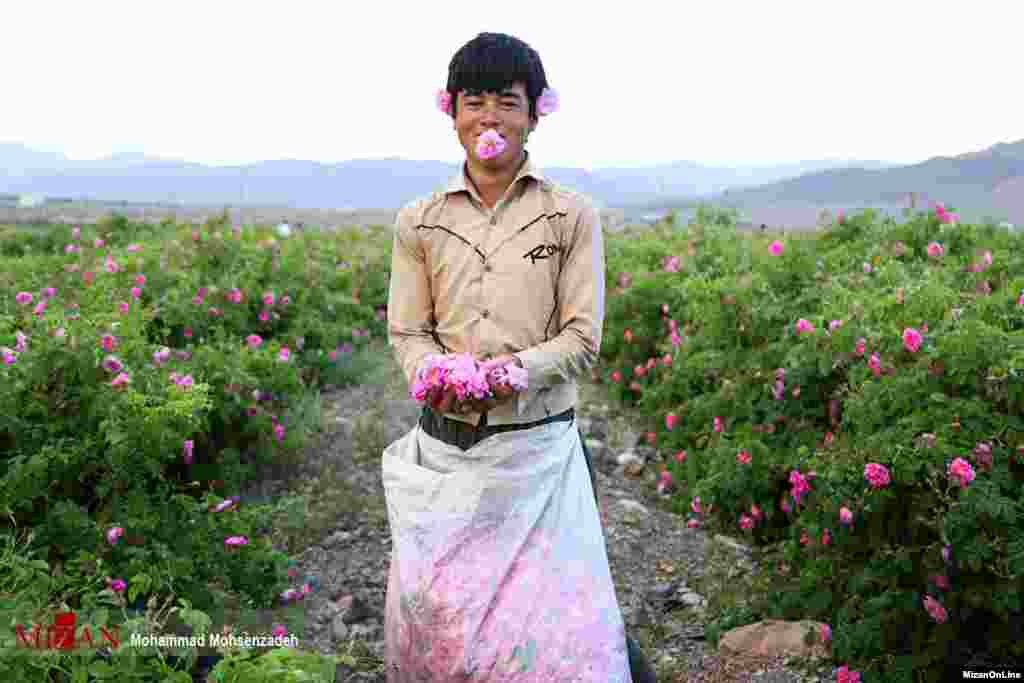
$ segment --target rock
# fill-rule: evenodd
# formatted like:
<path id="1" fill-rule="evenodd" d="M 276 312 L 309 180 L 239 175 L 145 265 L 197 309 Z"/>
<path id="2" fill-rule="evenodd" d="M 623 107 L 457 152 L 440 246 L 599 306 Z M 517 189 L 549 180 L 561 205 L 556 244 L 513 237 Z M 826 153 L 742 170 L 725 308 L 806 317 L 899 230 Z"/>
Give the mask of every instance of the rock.
<path id="1" fill-rule="evenodd" d="M 583 433 L 589 436 L 597 439 L 606 440 L 608 436 L 608 428 L 607 421 L 602 419 L 592 419 Z"/>
<path id="2" fill-rule="evenodd" d="M 797 683 L 801 680 L 799 676 L 791 672 L 787 671 L 774 670 L 772 671 L 767 671 L 756 674 L 751 679 L 752 683 Z"/>
<path id="3" fill-rule="evenodd" d="M 640 442 L 640 437 L 637 433 L 627 429 L 622 435 L 622 443 L 626 449 L 634 449 Z"/>
<path id="4" fill-rule="evenodd" d="M 705 640 L 704 626 L 700 624 L 688 624 L 686 625 L 680 626 L 675 629 L 674 635 L 680 638 L 691 640 Z"/>
<path id="5" fill-rule="evenodd" d="M 339 616 L 345 624 L 352 624 L 367 619 L 372 613 L 362 600 L 353 594 L 349 594 L 342 596 L 336 600 L 336 605 L 339 611 Z"/>
<path id="6" fill-rule="evenodd" d="M 348 625 L 344 622 L 342 614 L 338 614 L 332 621 L 332 634 L 335 640 L 338 641 L 347 640 L 349 631 Z"/>
<path id="7" fill-rule="evenodd" d="M 624 622 L 632 628 L 638 628 L 652 625 L 654 622 L 647 608 L 641 602 L 635 609 L 631 610 L 628 616 L 624 616 Z"/>
<path id="8" fill-rule="evenodd" d="M 645 460 L 640 457 L 633 451 L 625 451 L 617 456 L 616 463 L 621 466 L 625 466 L 637 464 L 641 466 L 645 465 Z"/>
<path id="9" fill-rule="evenodd" d="M 675 657 L 666 654 L 661 657 L 658 661 L 658 666 L 664 668 L 670 667 L 674 665 L 676 661 Z"/>
<path id="10" fill-rule="evenodd" d="M 370 624 L 354 624 L 349 627 L 349 632 L 352 637 L 359 638 L 365 640 L 367 640 L 369 636 L 375 635 L 379 628 Z"/>
<path id="11" fill-rule="evenodd" d="M 728 537 L 721 534 L 715 534 L 714 540 L 746 556 L 750 555 L 752 551 L 750 547 L 740 543 Z"/>
<path id="12" fill-rule="evenodd" d="M 324 625 L 333 620 L 341 612 L 341 608 L 334 602 L 328 600 L 323 602 L 318 611 L 316 618 L 317 623 Z"/>
<path id="13" fill-rule="evenodd" d="M 637 446 L 633 449 L 634 453 L 646 463 L 654 461 L 657 455 L 657 449 L 653 447 L 645 445 Z"/>
<path id="14" fill-rule="evenodd" d="M 727 655 L 779 656 L 816 657 L 828 657 L 827 649 L 821 640 L 820 632 L 821 624 L 810 620 L 791 622 L 779 620 L 766 620 L 733 629 L 724 634 L 719 642 L 719 650 Z M 804 643 L 809 631 L 814 640 L 810 646 Z"/>
<path id="15" fill-rule="evenodd" d="M 608 457 L 609 449 L 604 441 L 598 439 L 588 438 L 584 440 L 587 448 L 590 451 L 592 460 L 595 463 L 605 461 Z"/>
<path id="16" fill-rule="evenodd" d="M 624 466 L 624 474 L 629 477 L 634 478 L 640 478 L 643 473 L 643 465 L 638 463 L 631 463 Z"/>
<path id="17" fill-rule="evenodd" d="M 698 594 L 691 591 L 680 594 L 680 601 L 690 607 L 703 607 L 706 603 L 705 599 Z"/>
<path id="18" fill-rule="evenodd" d="M 674 591 L 674 586 L 670 583 L 660 583 L 651 587 L 649 594 L 649 599 L 656 600 L 664 600 L 671 596 Z"/>
<path id="19" fill-rule="evenodd" d="M 628 512 L 646 516 L 650 514 L 646 507 L 642 504 L 636 501 L 629 499 L 620 499 L 617 503 Z"/>
<path id="20" fill-rule="evenodd" d="M 345 531 L 339 531 L 334 533 L 325 540 L 323 544 L 324 548 L 332 548 L 348 541 L 352 538 L 352 533 Z"/>

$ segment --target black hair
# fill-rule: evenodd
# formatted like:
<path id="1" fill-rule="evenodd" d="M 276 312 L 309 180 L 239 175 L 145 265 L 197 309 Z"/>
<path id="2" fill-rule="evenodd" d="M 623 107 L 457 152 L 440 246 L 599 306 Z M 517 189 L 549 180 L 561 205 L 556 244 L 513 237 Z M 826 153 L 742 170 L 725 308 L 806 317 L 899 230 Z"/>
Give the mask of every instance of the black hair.
<path id="1" fill-rule="evenodd" d="M 537 52 L 526 43 L 512 36 L 500 33 L 480 33 L 456 52 L 449 65 L 447 90 L 451 96 L 451 116 L 455 118 L 457 107 L 457 94 L 464 90 L 470 93 L 479 94 L 487 92 L 499 93 L 517 82 L 525 82 L 530 118 L 534 121 L 537 117 L 537 99 L 548 86 L 542 62 Z"/>

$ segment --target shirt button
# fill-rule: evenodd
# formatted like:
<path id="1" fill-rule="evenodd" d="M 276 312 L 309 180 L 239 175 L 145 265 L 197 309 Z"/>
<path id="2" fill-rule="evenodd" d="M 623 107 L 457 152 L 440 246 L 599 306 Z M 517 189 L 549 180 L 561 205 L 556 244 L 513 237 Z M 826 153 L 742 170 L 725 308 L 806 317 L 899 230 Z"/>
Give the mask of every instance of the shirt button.
<path id="1" fill-rule="evenodd" d="M 484 271 L 487 272 L 491 272 L 492 268 L 490 264 L 486 264 L 484 267 Z"/>
<path id="2" fill-rule="evenodd" d="M 490 220 L 490 224 L 494 227 L 497 223 L 497 218 L 496 216 L 492 216 Z"/>
<path id="3" fill-rule="evenodd" d="M 489 311 L 485 309 L 485 310 L 482 311 L 481 316 L 485 319 L 489 317 Z"/>

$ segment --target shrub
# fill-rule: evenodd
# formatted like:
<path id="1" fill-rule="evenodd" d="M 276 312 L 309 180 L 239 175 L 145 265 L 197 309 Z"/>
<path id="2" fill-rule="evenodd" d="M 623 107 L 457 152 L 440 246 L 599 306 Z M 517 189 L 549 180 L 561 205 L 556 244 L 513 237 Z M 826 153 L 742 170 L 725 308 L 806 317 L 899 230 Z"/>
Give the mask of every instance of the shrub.
<path id="1" fill-rule="evenodd" d="M 286 556 L 271 546 L 265 535 L 275 509 L 239 497 L 241 486 L 257 463 L 290 463 L 312 429 L 307 409 L 325 383 L 353 383 L 369 368 L 368 339 L 383 335 L 390 245 L 379 233 L 364 238 L 355 233 L 300 235 L 282 242 L 259 229 L 230 227 L 223 216 L 201 227 L 165 222 L 159 226 L 137 225 L 117 216 L 93 226 L 44 226 L 0 234 L 0 289 L 11 294 L 0 299 L 0 383 L 0 507 L 6 519 L 0 533 L 29 528 L 25 551 L 53 570 L 54 577 L 35 588 L 40 605 L 93 606 L 102 591 L 136 608 L 157 597 L 175 596 L 199 611 L 217 609 L 217 588 L 240 596 L 250 607 L 271 607 L 288 583 Z"/>
<path id="2" fill-rule="evenodd" d="M 708 218 L 671 234 L 655 228 L 650 239 L 610 240 L 607 249 L 609 303 L 600 377 L 612 395 L 649 415 L 659 450 L 687 453 L 686 459 L 666 458 L 670 478 L 686 484 L 673 499 L 673 508 L 698 524 L 749 537 L 779 563 L 780 581 L 792 588 L 771 591 L 764 616 L 816 619 L 833 625 L 835 658 L 875 671 L 892 669 L 892 657 L 913 656 L 914 666 L 894 670 L 938 676 L 953 645 L 979 634 L 992 653 L 1009 658 L 1024 655 L 1017 632 L 1024 584 L 1022 366 L 1024 298 L 1019 238 L 989 226 L 959 225 L 943 206 L 898 225 L 869 211 L 839 221 L 821 234 L 798 239 L 741 235 Z M 992 626 L 981 634 L 967 621 L 981 612 Z M 679 418 L 669 430 L 665 417 L 671 413 Z"/>

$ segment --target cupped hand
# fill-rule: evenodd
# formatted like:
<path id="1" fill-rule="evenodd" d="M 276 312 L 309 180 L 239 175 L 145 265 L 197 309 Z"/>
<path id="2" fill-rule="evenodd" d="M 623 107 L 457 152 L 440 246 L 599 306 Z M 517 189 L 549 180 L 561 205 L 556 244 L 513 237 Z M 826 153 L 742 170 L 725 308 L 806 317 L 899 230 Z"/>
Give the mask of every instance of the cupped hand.
<path id="1" fill-rule="evenodd" d="M 453 386 L 446 389 L 439 387 L 432 389 L 427 398 L 428 403 L 438 414 L 455 413 L 460 414 L 489 412 L 495 408 L 508 402 L 518 393 L 516 389 L 506 384 L 497 384 L 491 383 L 490 388 L 493 396 L 483 399 L 468 397 L 460 401 Z M 497 368 L 512 364 L 523 367 L 518 358 L 510 354 L 497 357 L 482 363 L 481 367 L 488 372 Z"/>

